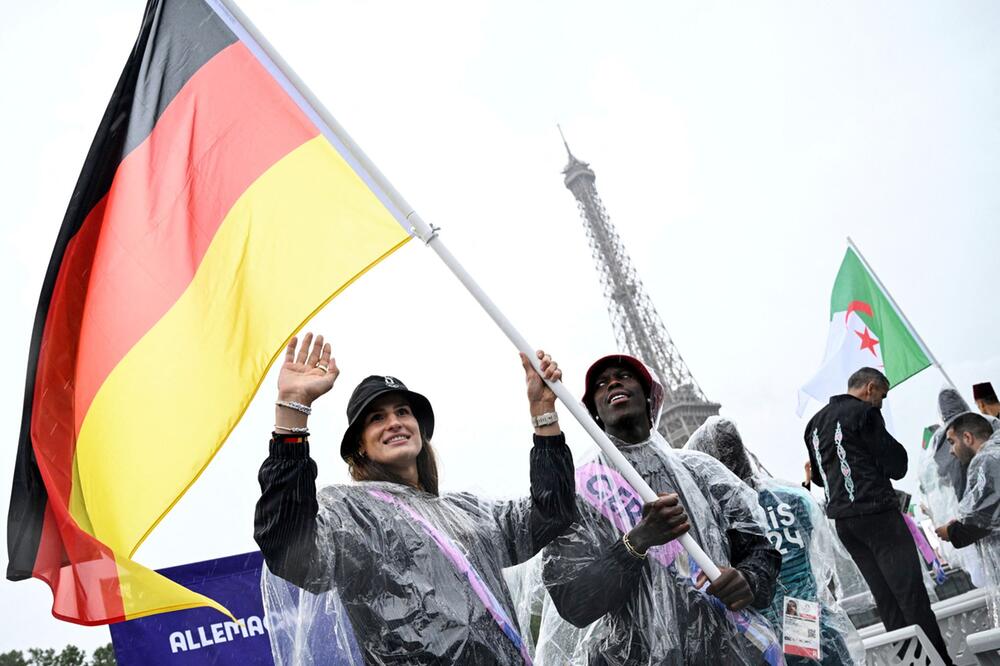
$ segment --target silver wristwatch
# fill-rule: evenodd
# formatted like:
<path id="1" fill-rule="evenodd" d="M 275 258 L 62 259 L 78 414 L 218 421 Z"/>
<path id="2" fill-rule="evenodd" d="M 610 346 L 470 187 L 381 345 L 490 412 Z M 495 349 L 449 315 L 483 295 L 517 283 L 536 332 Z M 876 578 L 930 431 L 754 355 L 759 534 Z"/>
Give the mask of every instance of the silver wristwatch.
<path id="1" fill-rule="evenodd" d="M 550 411 L 531 418 L 532 425 L 537 428 L 553 424 L 558 422 L 558 414 L 554 411 Z"/>

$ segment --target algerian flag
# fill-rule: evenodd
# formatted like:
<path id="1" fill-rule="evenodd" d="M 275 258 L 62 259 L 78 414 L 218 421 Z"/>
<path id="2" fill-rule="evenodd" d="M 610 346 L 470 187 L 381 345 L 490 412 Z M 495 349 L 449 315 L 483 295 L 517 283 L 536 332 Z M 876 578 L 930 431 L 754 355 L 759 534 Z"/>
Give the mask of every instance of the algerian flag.
<path id="1" fill-rule="evenodd" d="M 931 426 L 925 427 L 922 436 L 922 449 L 927 449 L 933 437 L 934 432 L 938 429 L 939 426 L 933 425 Z"/>
<path id="2" fill-rule="evenodd" d="M 848 376 L 862 367 L 872 367 L 882 371 L 893 387 L 931 365 L 930 355 L 905 323 L 886 294 L 875 280 L 853 248 L 848 248 L 836 278 L 831 299 L 831 316 L 826 350 L 820 370 L 799 391 L 798 415 L 802 416 L 811 398 L 825 404 L 831 396 L 846 393 Z"/>

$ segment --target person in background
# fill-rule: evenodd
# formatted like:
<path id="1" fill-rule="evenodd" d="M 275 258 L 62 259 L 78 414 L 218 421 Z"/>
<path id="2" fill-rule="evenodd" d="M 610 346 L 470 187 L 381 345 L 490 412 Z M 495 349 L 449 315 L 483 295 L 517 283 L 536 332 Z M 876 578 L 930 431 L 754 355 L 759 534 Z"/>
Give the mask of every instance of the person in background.
<path id="1" fill-rule="evenodd" d="M 835 576 L 835 555 L 844 548 L 833 534 L 820 506 L 810 494 L 795 484 L 775 480 L 752 462 L 757 458 L 745 446 L 735 423 L 724 417 L 712 416 L 693 433 L 685 445 L 686 449 L 703 452 L 719 460 L 738 477 L 757 492 L 758 500 L 768 519 L 768 538 L 783 557 L 778 584 L 770 609 L 764 612 L 781 636 L 783 625 L 782 609 L 788 614 L 797 614 L 798 600 L 820 603 L 820 661 L 797 655 L 786 654 L 785 659 L 790 666 L 802 666 L 819 663 L 829 666 L 863 663 L 864 649 L 858 634 L 846 613 L 838 605 L 829 588 Z"/>
<path id="2" fill-rule="evenodd" d="M 1000 418 L 1000 400 L 990 382 L 984 382 L 973 385 L 973 397 L 980 412 L 985 415 L 996 418 Z"/>
<path id="3" fill-rule="evenodd" d="M 938 523 L 956 515 L 959 502 L 965 491 L 967 465 L 952 455 L 946 435 L 947 428 L 959 415 L 969 413 L 969 405 L 955 388 L 945 387 L 940 390 L 938 397 L 938 415 L 940 423 L 927 428 L 932 431 L 926 446 L 920 452 L 917 459 L 917 473 L 918 485 L 921 495 L 921 509 L 933 522 Z M 959 551 L 949 543 L 942 543 L 939 549 L 944 558 L 952 567 L 964 569 L 978 588 L 986 583 L 981 563 L 974 549 Z"/>
<path id="4" fill-rule="evenodd" d="M 980 483 L 975 489 L 976 497 L 967 503 L 968 507 L 977 510 L 982 510 L 981 503 L 990 496 L 986 483 L 1000 486 L 1000 467 L 992 468 L 992 458 L 996 453 L 1000 444 L 1000 434 L 994 431 L 989 421 L 979 415 L 969 412 L 958 417 L 951 422 L 947 430 L 947 437 L 952 455 L 965 466 L 969 466 L 969 480 Z M 965 522 L 959 519 L 953 519 L 935 529 L 939 538 L 951 543 L 957 548 L 964 548 L 991 534 L 994 530 L 980 520 L 969 522 Z M 973 469 L 970 464 L 985 450 L 985 456 L 979 460 L 979 464 Z M 959 513 L 963 512 L 960 504 Z"/>
<path id="5" fill-rule="evenodd" d="M 993 424 L 981 415 L 967 413 L 956 418 L 948 427 L 947 436 L 954 456 L 968 466 L 967 490 L 959 506 L 957 517 L 936 528 L 937 535 L 959 549 L 975 544 L 983 563 L 987 581 L 988 601 L 993 627 L 1000 627 L 1000 604 L 998 598 L 1000 587 L 1000 432 L 994 430 Z"/>
<path id="6" fill-rule="evenodd" d="M 946 431 L 951 422 L 959 415 L 970 412 L 969 405 L 956 389 L 949 387 L 940 389 L 938 400 L 938 412 L 942 426 L 934 431 L 927 449 L 927 455 L 933 458 L 933 465 L 927 457 L 921 460 L 919 480 L 930 482 L 931 474 L 935 471 L 941 484 L 954 495 L 956 506 L 965 491 L 967 464 L 963 464 L 951 454 L 949 444 L 946 438 Z M 926 464 L 930 469 L 923 469 Z M 933 512 L 934 507 L 930 507 Z"/>
<path id="7" fill-rule="evenodd" d="M 908 459 L 906 449 L 887 432 L 880 408 L 890 388 L 887 378 L 877 369 L 865 367 L 850 375 L 846 394 L 831 397 L 830 402 L 811 418 L 804 433 L 804 439 L 814 473 L 813 481 L 824 488 L 827 500 L 827 515 L 834 519 L 837 533 L 868 584 L 886 630 L 891 631 L 915 624 L 920 626 L 946 663 L 951 662 L 923 581 L 923 570 L 910 533 L 900 513 L 891 479 L 901 479 L 907 472 Z"/>

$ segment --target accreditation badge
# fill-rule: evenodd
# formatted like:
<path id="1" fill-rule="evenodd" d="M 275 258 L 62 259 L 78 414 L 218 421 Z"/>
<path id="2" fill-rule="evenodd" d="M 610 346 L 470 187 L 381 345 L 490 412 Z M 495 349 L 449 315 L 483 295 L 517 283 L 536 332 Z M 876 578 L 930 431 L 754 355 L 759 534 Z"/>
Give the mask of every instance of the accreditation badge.
<path id="1" fill-rule="evenodd" d="M 784 600 L 783 643 L 784 654 L 800 656 L 818 661 L 821 661 L 819 617 L 819 603 L 785 596 Z"/>

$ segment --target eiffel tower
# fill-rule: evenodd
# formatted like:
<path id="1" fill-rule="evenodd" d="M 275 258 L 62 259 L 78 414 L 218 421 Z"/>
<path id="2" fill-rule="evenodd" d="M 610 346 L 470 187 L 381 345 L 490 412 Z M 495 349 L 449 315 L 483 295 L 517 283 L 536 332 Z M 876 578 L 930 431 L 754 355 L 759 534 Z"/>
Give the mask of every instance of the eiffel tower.
<path id="1" fill-rule="evenodd" d="M 575 157 L 563 137 L 569 161 L 563 172 L 565 185 L 576 199 L 599 275 L 618 347 L 639 358 L 654 370 L 664 385 L 665 399 L 658 430 L 674 447 L 681 448 L 693 432 L 710 416 L 718 414 L 720 404 L 709 401 L 701 390 L 674 344 L 634 268 L 621 240 L 609 218 L 595 187 L 595 174 L 588 164 Z"/>

